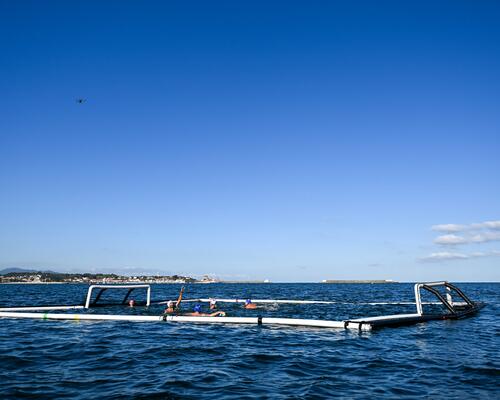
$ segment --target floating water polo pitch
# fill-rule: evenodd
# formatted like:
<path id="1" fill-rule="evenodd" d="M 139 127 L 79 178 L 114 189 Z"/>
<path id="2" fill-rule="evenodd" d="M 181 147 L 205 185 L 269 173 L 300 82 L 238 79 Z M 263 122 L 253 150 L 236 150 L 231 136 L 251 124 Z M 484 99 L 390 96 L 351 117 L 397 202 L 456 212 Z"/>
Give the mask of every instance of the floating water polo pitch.
<path id="1" fill-rule="evenodd" d="M 384 315 L 372 317 L 349 319 L 339 321 L 331 320 L 291 318 L 279 318 L 262 316 L 250 317 L 237 317 L 225 316 L 221 317 L 174 315 L 167 314 L 157 315 L 129 315 L 85 313 L 88 309 L 98 307 L 105 309 L 106 305 L 99 302 L 103 294 L 108 291 L 125 291 L 125 295 L 119 303 L 126 307 L 131 294 L 136 291 L 146 291 L 146 301 L 138 304 L 146 306 L 166 304 L 168 300 L 151 302 L 151 285 L 93 285 L 89 287 L 84 304 L 79 305 L 12 307 L 0 308 L 0 318 L 17 318 L 51 320 L 104 321 L 175 323 L 234 324 L 265 325 L 283 325 L 288 326 L 351 329 L 362 331 L 369 331 L 373 329 L 391 326 L 404 326 L 434 320 L 452 320 L 466 318 L 476 313 L 483 307 L 484 303 L 471 301 L 456 285 L 443 281 L 439 282 L 418 283 L 414 286 L 415 302 L 383 303 L 356 303 L 361 304 L 377 305 L 382 304 L 416 305 L 416 313 L 404 314 Z M 338 302 L 328 301 L 273 299 L 252 299 L 252 303 L 297 304 L 338 304 Z M 215 298 L 186 299 L 181 302 L 208 302 L 215 300 L 220 303 L 245 303 L 243 299 L 227 299 Z M 438 301 L 428 302 L 422 301 L 422 292 L 432 294 Z M 439 312 L 434 306 L 430 311 L 425 309 L 426 305 L 438 305 Z M 79 310 L 79 313 L 70 313 L 71 310 Z M 51 311 L 66 311 L 63 313 L 55 313 Z"/>

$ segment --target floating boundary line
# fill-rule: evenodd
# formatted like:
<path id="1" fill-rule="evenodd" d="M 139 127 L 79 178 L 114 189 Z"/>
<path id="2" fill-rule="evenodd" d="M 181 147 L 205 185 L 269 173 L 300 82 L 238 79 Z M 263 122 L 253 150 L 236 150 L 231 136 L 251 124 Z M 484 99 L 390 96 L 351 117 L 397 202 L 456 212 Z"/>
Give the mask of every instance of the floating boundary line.
<path id="1" fill-rule="evenodd" d="M 317 320 L 309 319 L 281 318 L 253 317 L 238 317 L 174 316 L 170 315 L 160 316 L 144 316 L 122 315 L 88 314 L 73 314 L 39 313 L 13 312 L 0 312 L 0 317 L 5 318 L 15 318 L 52 320 L 95 321 L 115 321 L 138 322 L 179 322 L 200 323 L 233 324 L 275 325 L 311 327 L 352 329 L 356 330 L 369 331 L 372 329 L 371 325 L 362 321 L 358 322 L 348 321 Z"/>
<path id="2" fill-rule="evenodd" d="M 308 300 L 288 300 L 282 299 L 276 300 L 259 299 L 251 301 L 255 303 L 270 304 L 278 303 L 279 304 L 330 304 L 353 305 L 415 305 L 415 302 L 374 302 L 370 303 L 366 302 L 336 302 Z M 28 311 L 59 310 L 82 309 L 86 307 L 82 305 L 73 305 L 69 306 L 31 306 L 9 307 L 0 307 L 0 311 L 10 312 L 11 311 Z M 223 303 L 245 303 L 245 300 L 237 299 L 214 299 L 218 302 Z M 210 302 L 211 299 L 186 299 L 182 302 Z M 163 301 L 151 302 L 151 305 L 160 305 L 167 304 L 169 300 Z M 439 305 L 439 302 L 422 302 L 423 305 L 433 305 L 431 304 Z M 465 303 L 457 303 L 457 305 L 464 305 Z"/>
<path id="3" fill-rule="evenodd" d="M 354 302 L 330 301 L 312 300 L 276 299 L 251 299 L 252 303 L 272 304 L 276 303 L 281 304 L 331 304 L 354 305 L 415 305 L 416 302 Z M 182 302 L 198 302 L 202 303 L 209 302 L 212 300 L 222 303 L 245 303 L 247 299 L 237 299 L 201 298 L 199 299 L 183 299 Z M 163 301 L 159 301 L 150 303 L 153 305 L 167 304 L 170 300 Z M 430 305 L 437 304 L 442 304 L 439 302 L 422 302 L 422 304 Z"/>
<path id="4" fill-rule="evenodd" d="M 82 309 L 86 308 L 82 305 L 75 305 L 73 306 L 37 306 L 15 307 L 10 307 L 0 308 L 0 312 L 19 311 L 28 311 L 59 310 L 81 309 Z"/>

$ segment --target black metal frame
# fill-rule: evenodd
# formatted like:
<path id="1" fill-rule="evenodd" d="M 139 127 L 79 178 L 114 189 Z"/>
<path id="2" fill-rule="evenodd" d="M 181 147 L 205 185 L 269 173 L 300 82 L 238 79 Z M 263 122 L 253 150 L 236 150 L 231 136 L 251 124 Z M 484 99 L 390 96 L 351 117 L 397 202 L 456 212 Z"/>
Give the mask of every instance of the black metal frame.
<path id="1" fill-rule="evenodd" d="M 437 290 L 433 287 L 425 284 L 420 287 L 426 290 L 431 293 L 435 295 L 440 301 L 450 312 L 450 313 L 455 315 L 459 313 L 460 311 L 456 309 L 456 307 L 452 304 Z M 466 302 L 468 306 L 467 308 L 475 308 L 476 304 L 469 299 L 460 289 L 453 285 L 445 281 L 442 286 L 454 291 L 461 298 Z"/>
<path id="2" fill-rule="evenodd" d="M 97 303 L 102 295 L 108 288 L 101 288 L 94 299 L 91 304 L 93 306 L 101 306 L 97 304 Z M 129 289 L 126 294 L 121 303 L 123 305 L 125 305 L 130 295 L 136 288 L 129 288 Z M 110 305 L 108 304 L 102 304 L 102 306 L 106 305 Z"/>

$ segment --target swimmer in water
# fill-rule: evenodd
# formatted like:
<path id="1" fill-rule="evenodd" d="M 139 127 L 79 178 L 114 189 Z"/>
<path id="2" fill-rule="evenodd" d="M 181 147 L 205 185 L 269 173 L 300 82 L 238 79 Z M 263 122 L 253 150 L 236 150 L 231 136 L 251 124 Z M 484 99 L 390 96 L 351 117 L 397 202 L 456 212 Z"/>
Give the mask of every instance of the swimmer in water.
<path id="1" fill-rule="evenodd" d="M 136 304 L 134 299 L 130 299 L 128 303 L 129 307 L 134 307 Z"/>
<path id="2" fill-rule="evenodd" d="M 174 313 L 179 307 L 182 300 L 184 289 L 184 287 L 182 287 L 180 291 L 179 296 L 176 302 L 172 301 L 168 301 L 167 306 L 167 307 L 164 312 L 167 313 Z"/>
<path id="3" fill-rule="evenodd" d="M 165 309 L 165 313 L 171 313 L 175 312 L 175 308 L 176 308 L 174 301 L 171 301 L 171 300 L 167 302 L 167 308 Z"/>
<path id="4" fill-rule="evenodd" d="M 211 305 L 209 306 L 211 310 L 217 309 L 217 301 L 215 299 L 211 298 L 209 304 Z"/>
<path id="5" fill-rule="evenodd" d="M 255 309 L 257 308 L 256 304 L 251 302 L 251 299 L 247 299 L 245 302 L 245 305 L 243 307 L 246 309 Z"/>
<path id="6" fill-rule="evenodd" d="M 226 313 L 223 311 L 217 311 L 210 314 L 202 313 L 201 310 L 201 305 L 198 304 L 194 306 L 193 311 L 192 313 L 183 314 L 181 315 L 190 316 L 200 316 L 219 317 L 226 316 Z"/>

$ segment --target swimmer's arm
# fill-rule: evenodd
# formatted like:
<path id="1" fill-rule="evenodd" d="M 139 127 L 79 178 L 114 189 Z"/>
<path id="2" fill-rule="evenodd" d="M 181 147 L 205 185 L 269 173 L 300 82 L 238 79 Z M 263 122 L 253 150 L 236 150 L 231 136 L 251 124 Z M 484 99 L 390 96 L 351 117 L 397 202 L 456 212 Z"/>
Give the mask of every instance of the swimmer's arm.
<path id="1" fill-rule="evenodd" d="M 223 311 L 219 311 L 209 314 L 211 317 L 220 316 L 226 316 L 226 313 Z"/>
<path id="2" fill-rule="evenodd" d="M 184 286 L 183 286 L 180 291 L 179 296 L 176 303 L 176 306 L 177 308 L 180 304 L 182 300 L 184 290 Z"/>

